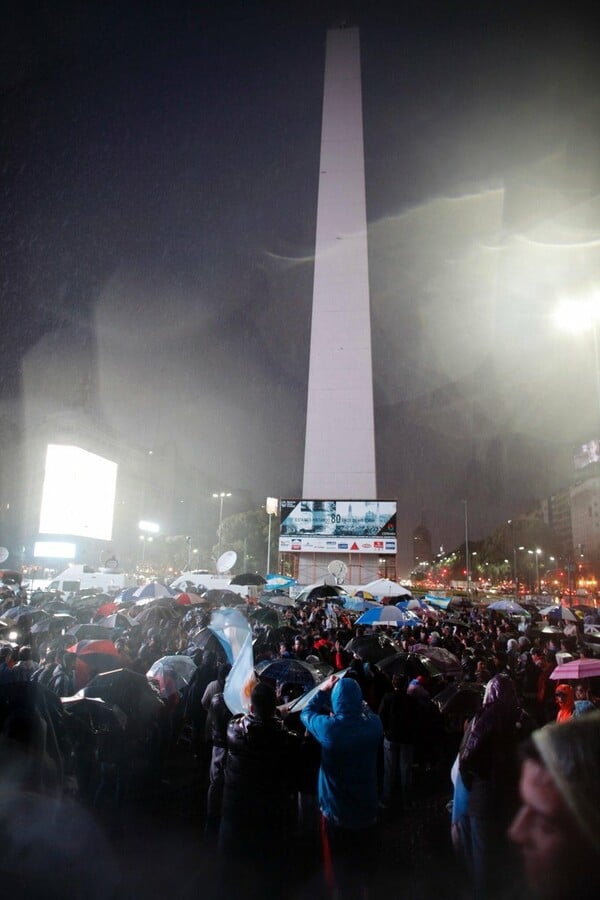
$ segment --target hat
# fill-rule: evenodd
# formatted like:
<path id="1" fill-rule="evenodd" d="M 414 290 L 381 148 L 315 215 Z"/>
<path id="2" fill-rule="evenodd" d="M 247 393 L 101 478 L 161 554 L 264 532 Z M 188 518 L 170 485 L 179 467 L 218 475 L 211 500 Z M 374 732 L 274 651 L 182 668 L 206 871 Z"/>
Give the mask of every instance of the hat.
<path id="1" fill-rule="evenodd" d="M 596 852 L 600 852 L 600 711 L 569 719 L 566 723 L 553 723 L 533 732 L 532 739 L 557 788 L 579 827 L 582 836 L 594 846 Z"/>

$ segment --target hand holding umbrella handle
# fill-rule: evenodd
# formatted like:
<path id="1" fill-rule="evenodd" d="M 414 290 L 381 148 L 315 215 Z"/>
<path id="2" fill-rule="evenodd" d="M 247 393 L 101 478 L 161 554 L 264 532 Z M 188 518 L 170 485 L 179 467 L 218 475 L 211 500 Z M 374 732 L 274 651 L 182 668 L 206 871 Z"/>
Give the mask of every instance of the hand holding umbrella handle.
<path id="1" fill-rule="evenodd" d="M 324 692 L 332 690 L 337 681 L 339 680 L 337 674 L 332 674 L 326 679 L 322 683 L 318 689 Z"/>

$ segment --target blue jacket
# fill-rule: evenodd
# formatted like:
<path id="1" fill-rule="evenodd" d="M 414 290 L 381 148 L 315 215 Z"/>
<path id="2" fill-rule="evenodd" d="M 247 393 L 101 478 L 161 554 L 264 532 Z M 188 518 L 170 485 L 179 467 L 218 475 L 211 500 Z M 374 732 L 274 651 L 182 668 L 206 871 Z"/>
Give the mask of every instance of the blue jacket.
<path id="1" fill-rule="evenodd" d="M 383 733 L 382 721 L 364 703 L 360 687 L 354 679 L 343 678 L 335 684 L 331 694 L 331 715 L 329 708 L 329 696 L 327 692 L 318 691 L 301 714 L 301 721 L 321 746 L 321 760 L 318 783 L 319 803 L 323 815 L 339 827 L 350 829 L 368 828 L 376 822 L 378 809 L 377 756 Z"/>

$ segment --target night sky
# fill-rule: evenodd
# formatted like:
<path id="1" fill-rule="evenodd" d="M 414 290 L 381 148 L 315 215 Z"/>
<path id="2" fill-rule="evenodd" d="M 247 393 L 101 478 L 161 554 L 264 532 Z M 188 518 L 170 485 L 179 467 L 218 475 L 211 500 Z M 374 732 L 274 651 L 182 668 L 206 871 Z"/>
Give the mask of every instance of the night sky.
<path id="1" fill-rule="evenodd" d="M 558 299 L 591 290 L 598 278 L 600 137 L 598 36 L 584 6 L 450 2 L 442 3 L 45 3 L 4 5 L 0 80 L 2 91 L 1 359 L 0 401 L 30 429 L 44 412 L 79 407 L 143 447 L 175 437 L 184 453 L 221 486 L 250 490 L 259 504 L 266 496 L 293 497 L 301 495 L 324 56 L 325 29 L 346 15 L 361 28 L 366 169 L 379 496 L 399 500 L 399 546 L 402 554 L 422 516 L 438 546 L 459 542 L 466 497 L 475 537 L 569 480 L 571 445 L 600 431 L 590 341 L 557 334 L 549 316 Z"/>

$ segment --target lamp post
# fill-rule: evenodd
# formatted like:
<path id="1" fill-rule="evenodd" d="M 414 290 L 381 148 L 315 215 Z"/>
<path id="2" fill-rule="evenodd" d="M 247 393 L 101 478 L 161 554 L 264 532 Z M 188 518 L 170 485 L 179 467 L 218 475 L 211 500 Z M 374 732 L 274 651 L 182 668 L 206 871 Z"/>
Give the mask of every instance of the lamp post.
<path id="1" fill-rule="evenodd" d="M 221 531 L 223 512 L 223 507 L 224 499 L 232 496 L 231 492 L 223 492 L 214 493 L 212 494 L 213 498 L 220 500 L 219 514 L 218 535 L 218 553 L 217 558 L 221 557 Z"/>
<path id="2" fill-rule="evenodd" d="M 271 539 L 271 529 L 272 515 L 277 514 L 278 510 L 278 498 L 267 497 L 266 502 L 266 511 L 268 515 L 268 533 L 267 558 L 266 574 L 270 574 Z"/>
<path id="3" fill-rule="evenodd" d="M 470 585 L 471 583 L 469 551 L 468 534 L 468 502 L 466 499 L 462 501 L 464 505 L 464 517 L 465 539 L 465 551 L 467 596 L 470 597 Z"/>
<path id="4" fill-rule="evenodd" d="M 535 558 L 535 564 L 536 578 L 535 589 L 537 594 L 541 593 L 540 592 L 539 569 L 539 557 L 543 551 L 539 548 L 527 551 L 529 555 L 533 555 Z"/>

